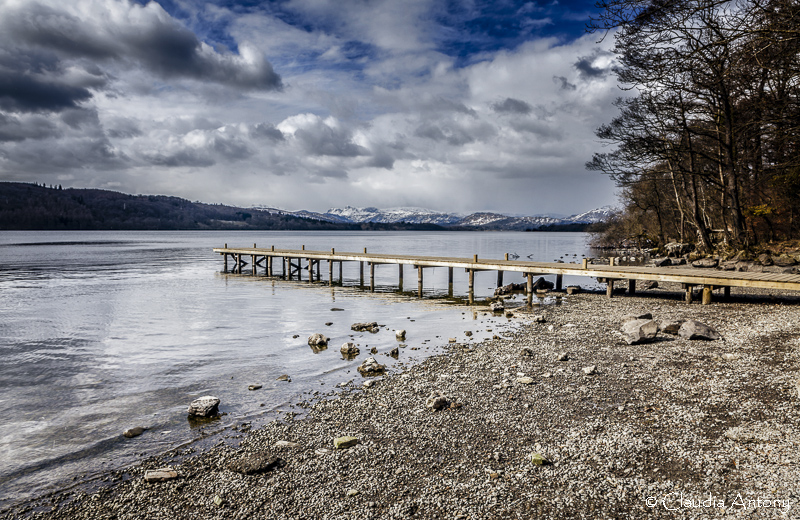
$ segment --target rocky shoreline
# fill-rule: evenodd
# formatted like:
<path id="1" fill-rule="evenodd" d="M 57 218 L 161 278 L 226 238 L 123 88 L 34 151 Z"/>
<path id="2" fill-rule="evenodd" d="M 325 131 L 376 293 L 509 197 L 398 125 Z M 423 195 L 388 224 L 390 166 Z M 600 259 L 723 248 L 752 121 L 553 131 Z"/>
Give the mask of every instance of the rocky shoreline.
<path id="1" fill-rule="evenodd" d="M 684 304 L 677 288 L 667 286 L 633 297 L 607 298 L 595 292 L 565 296 L 563 305 L 544 305 L 535 311 L 542 319 L 514 310 L 522 325 L 481 343 L 450 343 L 448 352 L 381 378 L 356 378 L 336 398 L 297 403 L 303 418 L 292 412 L 256 431 L 243 424 L 213 447 L 195 452 L 193 446 L 148 459 L 137 466 L 107 475 L 108 485 L 96 491 L 65 491 L 0 514 L 0 518 L 300 518 L 333 519 L 438 518 L 471 519 L 508 518 L 787 518 L 800 516 L 800 483 L 798 372 L 800 365 L 800 300 L 790 294 L 771 301 L 766 294 L 705 306 Z M 698 341 L 659 332 L 653 342 L 629 345 L 620 328 L 626 316 L 651 312 L 654 320 L 694 319 L 711 325 L 723 337 L 715 341 Z M 145 472 L 169 468 L 178 476 L 164 481 L 145 481 Z"/>

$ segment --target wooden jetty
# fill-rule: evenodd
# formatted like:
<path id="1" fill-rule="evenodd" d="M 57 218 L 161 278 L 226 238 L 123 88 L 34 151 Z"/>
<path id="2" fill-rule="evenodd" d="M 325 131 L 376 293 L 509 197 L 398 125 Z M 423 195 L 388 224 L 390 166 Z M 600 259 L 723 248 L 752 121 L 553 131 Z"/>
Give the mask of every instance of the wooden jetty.
<path id="1" fill-rule="evenodd" d="M 563 275 L 593 277 L 606 284 L 608 297 L 612 298 L 616 282 L 627 282 L 627 293 L 635 294 L 637 280 L 680 283 L 685 293 L 685 302 L 692 303 L 695 288 L 701 288 L 701 300 L 703 304 L 711 304 L 713 290 L 721 290 L 725 297 L 729 296 L 731 287 L 743 287 L 800 291 L 800 275 L 793 274 L 740 272 L 678 267 L 654 267 L 613 265 L 594 265 L 583 259 L 581 264 L 540 262 L 509 260 L 507 253 L 504 260 L 477 258 L 434 257 L 411 255 L 397 255 L 368 253 L 366 247 L 362 252 L 312 251 L 302 246 L 302 250 L 277 249 L 273 246 L 266 248 L 228 248 L 226 243 L 223 248 L 212 249 L 224 257 L 224 267 L 227 272 L 230 259 L 233 263 L 232 272 L 241 274 L 245 266 L 250 265 L 251 274 L 256 275 L 259 267 L 263 269 L 266 276 L 277 276 L 290 280 L 301 280 L 305 262 L 308 282 L 322 281 L 320 263 L 327 262 L 329 284 L 335 284 L 334 268 L 338 263 L 338 283 L 342 283 L 342 263 L 347 262 L 360 262 L 360 284 L 364 286 L 364 266 L 369 266 L 369 288 L 375 290 L 375 265 L 398 265 L 398 287 L 403 288 L 404 265 L 408 265 L 417 270 L 418 296 L 423 294 L 424 268 L 448 267 L 449 292 L 452 296 L 453 270 L 463 268 L 468 274 L 468 293 L 470 302 L 474 301 L 474 275 L 480 271 L 497 271 L 497 285 L 503 285 L 503 272 L 519 272 L 525 275 L 528 303 L 532 302 L 534 276 L 555 275 L 555 290 L 562 290 Z M 280 272 L 276 268 L 276 260 L 280 262 Z"/>

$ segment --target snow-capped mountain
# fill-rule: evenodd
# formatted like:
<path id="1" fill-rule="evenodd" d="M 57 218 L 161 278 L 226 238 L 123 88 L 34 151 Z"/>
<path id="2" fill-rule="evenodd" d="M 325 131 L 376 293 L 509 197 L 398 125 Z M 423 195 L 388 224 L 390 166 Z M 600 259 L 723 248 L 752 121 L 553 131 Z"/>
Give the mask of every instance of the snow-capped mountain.
<path id="1" fill-rule="evenodd" d="M 576 215 L 566 218 L 567 221 L 577 223 L 594 223 L 607 221 L 609 219 L 615 214 L 619 212 L 619 210 L 612 206 L 603 206 L 603 207 L 595 209 Z"/>
<path id="2" fill-rule="evenodd" d="M 489 212 L 478 212 L 467 215 L 452 213 L 444 213 L 422 208 L 406 207 L 383 209 L 372 207 L 360 208 L 348 206 L 341 208 L 333 208 L 324 213 L 314 212 L 305 210 L 289 211 L 257 205 L 254 209 L 259 209 L 273 213 L 291 215 L 299 217 L 339 223 L 390 223 L 433 224 L 445 227 L 461 227 L 473 229 L 498 230 L 524 230 L 535 229 L 545 226 L 575 224 L 590 224 L 604 221 L 610 218 L 617 210 L 611 206 L 606 206 L 565 218 L 546 215 L 530 216 L 507 215 Z"/>
<path id="3" fill-rule="evenodd" d="M 433 224 L 445 226 L 453 225 L 461 219 L 460 215 L 437 212 L 423 208 L 407 207 L 380 209 L 374 207 L 356 208 L 347 205 L 346 207 L 329 209 L 324 215 L 330 218 L 338 218 L 348 222 L 367 222 L 390 223 L 402 222 L 418 224 Z"/>

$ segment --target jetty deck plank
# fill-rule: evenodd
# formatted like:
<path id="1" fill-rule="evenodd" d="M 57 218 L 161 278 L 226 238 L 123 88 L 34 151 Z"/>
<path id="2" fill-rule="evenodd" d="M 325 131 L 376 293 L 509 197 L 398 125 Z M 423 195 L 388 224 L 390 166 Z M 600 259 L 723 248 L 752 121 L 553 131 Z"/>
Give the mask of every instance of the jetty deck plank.
<path id="1" fill-rule="evenodd" d="M 474 271 L 504 271 L 540 275 L 550 274 L 592 277 L 610 280 L 640 280 L 674 282 L 692 286 L 739 287 L 794 290 L 800 291 L 800 275 L 781 273 L 760 273 L 716 270 L 679 266 L 664 267 L 588 265 L 585 269 L 582 264 L 477 258 L 448 257 L 329 251 L 298 250 L 267 248 L 225 248 L 214 248 L 214 252 L 227 256 L 280 257 L 285 258 L 336 261 L 355 261 L 373 264 L 393 264 L 410 265 L 423 268 L 436 267 L 461 268 Z"/>

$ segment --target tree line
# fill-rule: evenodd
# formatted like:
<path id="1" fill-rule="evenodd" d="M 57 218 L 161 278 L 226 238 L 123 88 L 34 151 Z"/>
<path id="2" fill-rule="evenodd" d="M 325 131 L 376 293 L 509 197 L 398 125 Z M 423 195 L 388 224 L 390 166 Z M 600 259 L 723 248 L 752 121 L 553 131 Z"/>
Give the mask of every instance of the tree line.
<path id="1" fill-rule="evenodd" d="M 700 250 L 750 247 L 767 241 L 797 238 L 800 227 L 800 4 L 797 0 L 599 0 L 600 15 L 591 22 L 588 30 L 615 39 L 616 72 L 620 85 L 630 93 L 615 101 L 620 113 L 609 123 L 602 125 L 595 133 L 611 150 L 596 154 L 586 167 L 611 176 L 619 188 L 624 211 L 605 231 L 608 241 L 632 240 L 642 244 L 662 244 L 669 240 L 695 243 Z"/>

